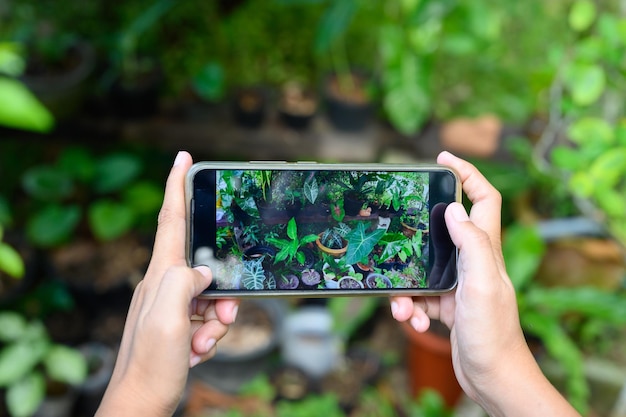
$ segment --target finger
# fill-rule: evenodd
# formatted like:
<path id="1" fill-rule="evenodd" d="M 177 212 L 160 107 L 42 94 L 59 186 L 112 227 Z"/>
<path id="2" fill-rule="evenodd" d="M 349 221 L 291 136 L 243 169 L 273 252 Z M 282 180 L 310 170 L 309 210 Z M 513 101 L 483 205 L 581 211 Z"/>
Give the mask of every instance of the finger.
<path id="1" fill-rule="evenodd" d="M 194 328 L 194 331 L 192 336 L 191 345 L 192 354 L 205 358 L 211 354 L 217 343 L 221 339 L 226 335 L 229 327 L 217 320 L 210 320 L 203 323 L 197 322 L 193 322 L 201 325 Z"/>
<path id="2" fill-rule="evenodd" d="M 165 273 L 160 283 L 149 314 L 156 314 L 166 323 L 173 319 L 184 319 L 189 322 L 189 310 L 193 299 L 211 284 L 211 270 L 207 267 L 198 267 L 193 269 L 181 266 L 171 266 Z"/>
<path id="3" fill-rule="evenodd" d="M 238 312 L 239 305 L 239 301 L 235 299 L 221 299 L 216 301 L 215 310 L 217 317 L 219 321 L 225 324 L 231 324 L 235 322 Z"/>
<path id="4" fill-rule="evenodd" d="M 450 167 L 457 171 L 461 180 L 464 191 L 473 205 L 470 216 L 476 226 L 486 231 L 495 244 L 499 244 L 500 239 L 501 217 L 501 195 L 473 165 L 455 156 L 448 152 L 442 152 L 438 157 L 437 162 Z"/>
<path id="5" fill-rule="evenodd" d="M 498 260 L 494 255 L 493 247 L 488 233 L 476 226 L 469 218 L 462 205 L 454 203 L 448 206 L 445 214 L 446 222 L 452 241 L 459 249 L 459 287 L 464 286 L 463 291 L 456 292 L 469 297 L 473 297 L 473 290 L 488 289 L 494 286 L 493 279 L 504 276 L 501 272 Z M 465 282 L 466 272 L 471 272 L 471 282 Z"/>
<path id="6" fill-rule="evenodd" d="M 159 213 L 153 254 L 150 265 L 151 270 L 156 267 L 157 271 L 149 271 L 148 277 L 160 277 L 166 268 L 171 265 L 185 265 L 186 213 L 184 186 L 185 176 L 192 163 L 191 156 L 186 152 L 182 151 L 178 153 L 167 180 L 166 185 L 163 204 Z"/>
<path id="7" fill-rule="evenodd" d="M 411 297 L 405 296 L 395 296 L 390 298 L 390 302 L 392 315 L 397 321 L 402 322 L 406 321 L 410 319 L 413 313 L 413 301 Z"/>
<path id="8" fill-rule="evenodd" d="M 401 296 L 391 298 L 391 302 L 392 316 L 399 321 L 404 321 L 411 320 L 411 325 L 417 330 L 421 332 L 426 331 L 430 325 L 430 319 L 441 319 L 441 297 L 407 297 Z"/>

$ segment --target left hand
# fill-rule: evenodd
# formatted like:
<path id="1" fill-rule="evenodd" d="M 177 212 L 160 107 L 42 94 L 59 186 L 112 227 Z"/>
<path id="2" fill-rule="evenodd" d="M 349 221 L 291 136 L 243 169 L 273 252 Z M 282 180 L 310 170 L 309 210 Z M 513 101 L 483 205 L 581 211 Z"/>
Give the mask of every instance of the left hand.
<path id="1" fill-rule="evenodd" d="M 238 306 L 237 300 L 208 300 L 196 298 L 211 283 L 211 273 L 208 267 L 188 268 L 185 258 L 186 221 L 184 186 L 184 178 L 192 163 L 190 154 L 179 151 L 167 181 L 164 202 L 158 218 L 158 224 L 153 253 L 150 264 L 142 282 L 137 286 L 132 299 L 114 372 L 101 405 L 96 416 L 148 415 L 153 416 L 171 416 L 182 395 L 187 379 L 189 368 L 213 356 L 216 350 L 216 343 L 224 336 L 236 317 Z"/>

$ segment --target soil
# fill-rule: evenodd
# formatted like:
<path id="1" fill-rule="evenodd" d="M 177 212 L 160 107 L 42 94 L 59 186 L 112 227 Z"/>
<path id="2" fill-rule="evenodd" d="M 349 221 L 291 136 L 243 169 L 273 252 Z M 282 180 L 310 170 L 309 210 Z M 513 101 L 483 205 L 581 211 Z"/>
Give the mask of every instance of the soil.
<path id="1" fill-rule="evenodd" d="M 353 74 L 348 74 L 347 77 L 351 79 L 350 85 L 346 86 L 341 85 L 339 77 L 333 76 L 328 82 L 328 91 L 330 96 L 340 100 L 343 100 L 349 103 L 354 104 L 361 105 L 369 103 L 370 99 L 367 93 L 366 86 L 366 81 L 363 77 Z"/>

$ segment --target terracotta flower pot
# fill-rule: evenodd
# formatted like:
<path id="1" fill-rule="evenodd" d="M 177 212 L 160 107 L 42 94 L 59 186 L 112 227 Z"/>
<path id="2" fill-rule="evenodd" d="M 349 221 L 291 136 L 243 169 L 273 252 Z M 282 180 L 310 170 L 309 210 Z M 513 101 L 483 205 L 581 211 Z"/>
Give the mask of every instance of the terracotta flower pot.
<path id="1" fill-rule="evenodd" d="M 412 396 L 417 396 L 425 389 L 433 389 L 440 393 L 446 404 L 450 407 L 455 406 L 460 397 L 462 390 L 457 381 L 454 373 L 452 361 L 451 346 L 449 338 L 430 331 L 420 333 L 414 330 L 408 322 L 403 322 L 402 327 L 408 339 L 407 358 L 407 368 Z"/>
<path id="2" fill-rule="evenodd" d="M 345 243 L 343 247 L 338 249 L 335 249 L 327 247 L 322 243 L 321 242 L 321 238 L 322 234 L 321 232 L 315 242 L 319 249 L 333 257 L 338 258 L 342 257 L 346 252 L 347 250 L 347 240 L 346 242 L 344 238 L 344 243 Z"/>

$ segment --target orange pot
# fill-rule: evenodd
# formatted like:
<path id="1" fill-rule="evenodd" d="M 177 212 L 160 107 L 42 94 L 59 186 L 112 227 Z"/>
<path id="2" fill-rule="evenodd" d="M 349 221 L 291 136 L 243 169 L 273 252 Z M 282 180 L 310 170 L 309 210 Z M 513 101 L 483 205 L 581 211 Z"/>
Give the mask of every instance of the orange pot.
<path id="1" fill-rule="evenodd" d="M 411 392 L 414 397 L 418 396 L 424 389 L 433 389 L 440 393 L 448 407 L 454 407 L 462 394 L 462 390 L 455 376 L 452 363 L 451 344 L 449 339 L 431 332 L 420 333 L 414 330 L 407 321 L 402 326 L 409 342 L 407 350 L 407 368 Z"/>

